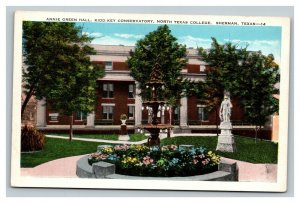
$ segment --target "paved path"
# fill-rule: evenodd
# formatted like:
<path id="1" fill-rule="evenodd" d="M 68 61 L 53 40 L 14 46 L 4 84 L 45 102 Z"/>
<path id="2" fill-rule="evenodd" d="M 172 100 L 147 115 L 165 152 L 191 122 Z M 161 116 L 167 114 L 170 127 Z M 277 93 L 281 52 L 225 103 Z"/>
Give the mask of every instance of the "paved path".
<path id="1" fill-rule="evenodd" d="M 129 141 L 113 140 L 94 139 L 90 138 L 80 138 L 74 137 L 71 139 L 76 140 L 91 142 L 102 142 L 114 144 L 142 144 L 147 143 L 147 139 L 139 141 L 133 142 Z M 188 136 L 216 136 L 216 134 L 208 134 L 210 133 L 202 134 L 201 134 L 183 133 L 179 134 L 172 134 L 171 137 Z M 53 138 L 65 139 L 69 139 L 70 138 L 65 136 L 51 135 L 45 135 L 46 137 Z M 160 133 L 160 139 L 164 139 L 168 136 L 167 135 L 166 133 Z M 150 136 L 150 134 L 145 134 L 146 136 Z"/>
<path id="2" fill-rule="evenodd" d="M 21 175 L 28 176 L 52 177 L 72 177 L 77 178 L 76 173 L 76 163 L 81 157 L 86 155 L 81 155 L 77 156 L 69 157 L 51 161 L 40 165 L 33 168 L 21 168 Z M 239 181 L 244 181 L 267 182 L 276 182 L 277 172 L 277 164 L 254 164 L 246 162 L 234 160 L 226 158 L 222 158 L 223 161 L 230 162 L 237 162 L 239 170 Z"/>
<path id="3" fill-rule="evenodd" d="M 68 157 L 55 160 L 39 165 L 33 168 L 21 168 L 21 175 L 28 176 L 55 177 L 72 177 L 77 178 L 76 173 L 76 163 L 81 157 L 86 155 L 80 155 L 78 156 Z M 238 166 L 239 172 L 239 181 L 244 181 L 267 182 L 276 182 L 277 174 L 277 164 L 256 164 L 235 160 L 226 158 L 222 158 L 222 160 L 231 163 L 236 161 Z M 141 144 L 147 142 L 147 139 L 138 142 L 118 141 L 113 141 L 92 139 L 76 138 L 72 139 L 76 140 L 111 143 L 118 144 Z M 68 139 L 68 137 L 56 136 L 51 136 L 47 135 L 47 137 L 59 138 L 64 139 Z M 186 134 L 180 134 L 180 136 L 189 136 Z M 163 135 L 161 138 L 163 139 L 167 135 Z M 177 135 L 174 133 L 173 137 Z M 209 136 L 214 136 L 213 134 Z"/>
<path id="4" fill-rule="evenodd" d="M 224 162 L 232 163 L 236 162 L 238 166 L 239 172 L 239 181 L 246 181 L 265 182 L 276 182 L 277 178 L 277 164 L 255 164 L 247 162 L 240 161 L 222 157 L 221 160 L 226 161 Z"/>
<path id="5" fill-rule="evenodd" d="M 103 143 L 103 142 L 107 143 L 116 144 L 143 144 L 147 142 L 147 139 L 141 141 L 133 142 L 128 141 L 112 140 L 95 139 L 89 138 L 81 138 L 73 137 L 72 140 L 76 140 L 90 142 L 99 142 Z M 69 137 L 62 136 L 50 135 L 45 135 L 46 137 L 53 138 L 65 139 L 69 139 Z"/>

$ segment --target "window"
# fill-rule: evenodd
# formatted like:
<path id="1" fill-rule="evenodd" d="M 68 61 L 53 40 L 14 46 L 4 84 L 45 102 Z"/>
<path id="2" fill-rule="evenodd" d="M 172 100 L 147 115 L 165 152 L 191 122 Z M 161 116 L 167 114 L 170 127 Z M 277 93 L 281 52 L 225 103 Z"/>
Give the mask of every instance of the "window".
<path id="1" fill-rule="evenodd" d="M 105 70 L 112 70 L 113 69 L 113 65 L 112 61 L 106 61 L 105 64 Z"/>
<path id="2" fill-rule="evenodd" d="M 87 114 L 83 112 L 79 111 L 77 112 L 76 112 L 75 116 L 75 120 L 80 120 L 81 121 L 86 119 L 87 118 Z"/>
<path id="3" fill-rule="evenodd" d="M 206 107 L 202 105 L 199 105 L 198 108 L 198 119 L 201 121 L 208 121 L 208 111 Z"/>
<path id="4" fill-rule="evenodd" d="M 135 106 L 128 106 L 128 118 L 130 119 L 134 119 L 135 111 Z"/>
<path id="5" fill-rule="evenodd" d="M 134 98 L 134 84 L 129 84 L 128 98 Z"/>
<path id="6" fill-rule="evenodd" d="M 103 114 L 102 118 L 108 120 L 112 120 L 113 118 L 113 106 L 103 106 Z"/>
<path id="7" fill-rule="evenodd" d="M 102 97 L 105 98 L 113 98 L 114 96 L 114 91 L 113 93 L 114 89 L 113 84 L 103 84 L 103 92 Z"/>
<path id="8" fill-rule="evenodd" d="M 59 113 L 49 113 L 50 121 L 51 122 L 58 122 Z"/>

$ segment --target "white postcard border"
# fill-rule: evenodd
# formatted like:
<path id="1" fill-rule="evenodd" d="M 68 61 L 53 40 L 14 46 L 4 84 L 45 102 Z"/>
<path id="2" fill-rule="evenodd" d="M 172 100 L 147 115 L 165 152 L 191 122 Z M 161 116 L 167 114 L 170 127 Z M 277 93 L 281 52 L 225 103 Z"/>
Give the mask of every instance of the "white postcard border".
<path id="1" fill-rule="evenodd" d="M 174 190 L 201 190 L 224 191 L 269 191 L 282 192 L 286 191 L 287 177 L 287 155 L 288 133 L 288 111 L 289 79 L 290 30 L 290 22 L 289 18 L 271 17 L 260 17 L 254 16 L 250 17 L 234 16 L 213 16 L 185 15 L 131 14 L 96 13 L 62 12 L 43 12 L 17 11 L 15 16 L 14 35 L 14 59 L 13 104 L 12 127 L 12 146 L 11 169 L 11 185 L 15 187 L 40 187 L 73 188 L 102 188 L 125 189 L 151 189 Z M 215 182 L 209 181 L 205 182 L 187 181 L 130 180 L 85 179 L 63 178 L 27 177 L 21 176 L 20 161 L 20 127 L 21 115 L 20 111 L 21 103 L 21 82 L 22 74 L 21 70 L 22 62 L 22 21 L 28 20 L 35 21 L 46 21 L 50 16 L 53 18 L 64 18 L 64 21 L 59 20 L 59 22 L 78 22 L 78 18 L 85 19 L 132 19 L 159 20 L 173 19 L 173 21 L 191 21 L 197 19 L 198 22 L 206 21 L 219 22 L 217 21 L 228 22 L 239 22 L 237 23 L 248 22 L 259 23 L 264 22 L 268 26 L 282 26 L 282 32 L 281 60 L 280 69 L 281 73 L 280 94 L 280 116 L 279 133 L 278 164 L 277 183 L 245 182 Z M 76 21 L 66 20 L 66 18 L 76 18 Z"/>

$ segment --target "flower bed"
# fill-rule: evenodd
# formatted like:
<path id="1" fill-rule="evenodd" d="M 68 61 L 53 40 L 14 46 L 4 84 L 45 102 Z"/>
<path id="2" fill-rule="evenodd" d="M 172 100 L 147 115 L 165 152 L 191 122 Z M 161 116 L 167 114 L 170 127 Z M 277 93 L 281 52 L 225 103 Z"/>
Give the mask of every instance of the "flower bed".
<path id="1" fill-rule="evenodd" d="M 116 173 L 126 175 L 140 176 L 159 177 L 189 176 L 200 175 L 213 172 L 218 170 L 218 165 L 220 161 L 220 157 L 213 152 L 206 149 L 207 148 L 192 146 L 188 147 L 184 146 L 169 145 L 160 147 L 152 147 L 150 148 L 144 145 L 117 145 L 115 146 L 104 146 L 103 148 L 99 148 L 98 152 L 89 155 L 88 160 L 90 165 L 97 162 L 102 161 L 115 164 L 116 168 Z"/>

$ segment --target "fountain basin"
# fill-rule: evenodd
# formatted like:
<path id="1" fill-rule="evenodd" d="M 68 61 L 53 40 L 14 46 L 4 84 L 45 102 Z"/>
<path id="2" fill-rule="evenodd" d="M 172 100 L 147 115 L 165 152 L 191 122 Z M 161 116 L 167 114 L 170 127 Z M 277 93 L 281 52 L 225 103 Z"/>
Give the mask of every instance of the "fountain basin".
<path id="1" fill-rule="evenodd" d="M 88 160 L 88 155 L 81 158 L 77 161 L 76 168 L 76 175 L 80 178 L 93 178 L 116 179 L 121 179 L 144 180 L 160 180 L 197 181 L 238 181 L 238 169 L 236 163 L 231 163 L 221 162 L 218 166 L 218 171 L 202 175 L 189 176 L 181 177 L 149 177 L 133 176 L 117 174 L 115 172 L 115 165 L 110 163 L 104 162 L 99 162 L 89 165 Z"/>

